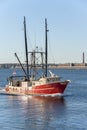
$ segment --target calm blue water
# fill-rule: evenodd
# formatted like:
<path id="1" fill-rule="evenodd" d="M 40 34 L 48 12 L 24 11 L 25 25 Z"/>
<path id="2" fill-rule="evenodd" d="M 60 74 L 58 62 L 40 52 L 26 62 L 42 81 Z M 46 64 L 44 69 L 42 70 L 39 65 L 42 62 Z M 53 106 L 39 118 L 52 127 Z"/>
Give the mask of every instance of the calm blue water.
<path id="1" fill-rule="evenodd" d="M 58 97 L 41 97 L 23 96 L 18 96 L 8 95 L 0 93 L 0 130 L 54 130 L 87 130 L 87 70 L 83 69 L 84 70 L 66 70 L 68 69 L 54 70 L 55 69 L 51 70 L 65 79 L 70 79 L 71 81 L 71 83 L 70 83 L 65 91 L 64 95 L 62 98 Z M 13 72 L 13 70 L 11 69 L 1 69 L 0 72 L 0 91 L 2 90 L 7 82 L 7 77 L 11 75 Z M 17 74 L 20 73 L 18 74 L 23 73 L 19 71 L 21 70 L 16 70 Z"/>

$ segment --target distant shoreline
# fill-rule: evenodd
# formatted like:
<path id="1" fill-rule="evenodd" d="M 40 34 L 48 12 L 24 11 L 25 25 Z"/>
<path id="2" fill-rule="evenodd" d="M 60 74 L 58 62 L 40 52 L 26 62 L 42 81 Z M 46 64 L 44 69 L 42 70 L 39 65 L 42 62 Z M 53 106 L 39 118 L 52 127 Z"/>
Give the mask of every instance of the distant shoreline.
<path id="1" fill-rule="evenodd" d="M 84 66 L 75 66 L 71 67 L 65 66 L 59 66 L 57 67 L 50 67 L 48 68 L 55 69 L 87 69 L 87 66 L 82 67 Z"/>
<path id="2" fill-rule="evenodd" d="M 80 63 L 75 63 L 69 64 L 71 63 L 67 63 L 63 64 L 48 64 L 48 68 L 51 69 L 87 69 L 87 64 L 85 63 L 86 64 Z M 5 64 L 0 64 L 0 69 L 3 68 L 9 69 L 10 68 L 21 68 L 20 64 L 16 63 L 3 63 Z M 26 68 L 26 64 L 22 64 L 24 68 Z M 41 65 L 39 65 L 38 68 L 41 68 Z"/>

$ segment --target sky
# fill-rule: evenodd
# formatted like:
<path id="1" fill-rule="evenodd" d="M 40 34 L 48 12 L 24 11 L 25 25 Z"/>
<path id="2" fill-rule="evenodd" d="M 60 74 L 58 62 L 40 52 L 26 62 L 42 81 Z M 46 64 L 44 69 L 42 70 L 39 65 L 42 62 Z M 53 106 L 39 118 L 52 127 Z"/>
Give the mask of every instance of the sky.
<path id="1" fill-rule="evenodd" d="M 14 55 L 15 51 L 17 53 L 21 61 L 21 62 L 25 62 L 25 53 L 24 40 L 23 21 L 24 15 L 26 18 L 27 34 L 28 46 L 28 50 L 30 51 L 36 47 L 34 46 L 37 46 L 44 49 L 45 37 L 45 18 L 47 18 L 48 28 L 49 29 L 48 36 L 48 54 L 49 62 L 52 63 L 81 63 L 82 61 L 82 55 L 84 51 L 85 57 L 85 62 L 87 62 L 87 0 L 0 0 L 0 64 L 3 63 L 16 63 L 18 62 L 15 56 Z"/>

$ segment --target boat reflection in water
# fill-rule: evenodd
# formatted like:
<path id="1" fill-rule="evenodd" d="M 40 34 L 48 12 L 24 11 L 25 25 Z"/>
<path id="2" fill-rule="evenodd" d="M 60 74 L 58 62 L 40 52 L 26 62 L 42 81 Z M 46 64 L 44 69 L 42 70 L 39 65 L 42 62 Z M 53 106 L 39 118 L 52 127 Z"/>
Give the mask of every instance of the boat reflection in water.
<path id="1" fill-rule="evenodd" d="M 49 127 L 51 130 L 52 128 L 50 127 L 55 127 L 53 126 L 52 125 L 56 123 L 57 125 L 59 122 L 59 118 L 63 118 L 66 112 L 66 105 L 64 97 L 52 97 L 36 96 L 19 96 L 7 95 L 8 105 L 9 105 L 9 109 L 11 109 L 10 113 L 11 117 L 14 117 L 13 119 L 13 121 L 14 119 L 17 126 L 17 121 L 15 119 L 15 116 L 18 121 L 18 126 L 20 123 L 21 127 L 21 128 L 25 128 L 27 130 L 30 128 L 31 130 L 38 129 L 43 129 L 43 130 L 47 128 L 45 127 Z M 15 114 L 16 112 L 16 116 Z"/>

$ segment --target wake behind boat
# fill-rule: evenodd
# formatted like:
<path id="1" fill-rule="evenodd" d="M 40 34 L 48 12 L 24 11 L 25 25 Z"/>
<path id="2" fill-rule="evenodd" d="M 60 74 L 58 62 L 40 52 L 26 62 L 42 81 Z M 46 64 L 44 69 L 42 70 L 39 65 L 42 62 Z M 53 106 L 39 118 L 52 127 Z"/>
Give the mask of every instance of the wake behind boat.
<path id="1" fill-rule="evenodd" d="M 49 70 L 48 69 L 48 52 L 47 35 L 48 30 L 47 27 L 47 19 L 45 19 L 45 52 L 41 51 L 38 50 L 38 47 L 36 47 L 36 49 L 31 52 L 28 52 L 27 42 L 26 29 L 26 21 L 24 16 L 24 28 L 25 44 L 26 60 L 27 71 L 25 70 L 20 61 L 16 53 L 15 54 L 15 55 L 19 62 L 21 66 L 23 71 L 24 71 L 24 76 L 15 76 L 17 75 L 11 76 L 9 78 L 9 82 L 5 89 L 7 93 L 18 94 L 35 95 L 48 95 L 52 96 L 59 95 L 63 94 L 65 89 L 70 81 L 68 80 L 62 81 L 60 76 L 58 76 L 54 74 Z M 31 58 L 31 64 L 28 63 L 28 58 L 29 58 L 28 54 L 30 54 Z M 37 70 L 39 69 L 41 75 L 38 78 L 37 73 L 38 73 Z M 36 61 L 42 61 L 40 63 Z M 39 60 L 38 59 L 39 57 Z"/>

